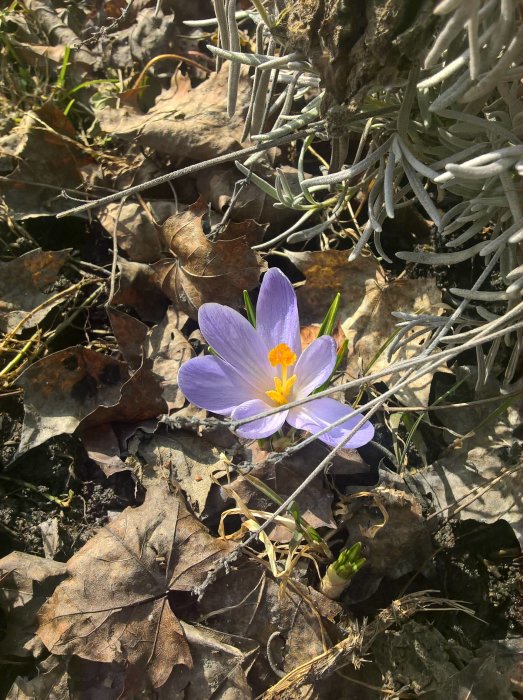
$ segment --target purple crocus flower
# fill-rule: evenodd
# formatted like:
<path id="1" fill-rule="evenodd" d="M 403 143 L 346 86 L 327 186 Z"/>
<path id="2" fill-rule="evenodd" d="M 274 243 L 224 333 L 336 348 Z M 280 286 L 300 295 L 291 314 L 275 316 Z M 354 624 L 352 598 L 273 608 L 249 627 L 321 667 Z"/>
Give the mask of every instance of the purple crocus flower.
<path id="1" fill-rule="evenodd" d="M 336 343 L 332 337 L 325 335 L 315 339 L 302 353 L 296 295 L 288 278 L 278 268 L 271 268 L 265 275 L 261 285 L 256 310 L 256 328 L 235 310 L 217 303 L 207 303 L 201 306 L 198 318 L 201 331 L 205 339 L 217 354 L 191 359 L 182 366 L 178 375 L 178 383 L 186 398 L 197 406 L 236 420 L 242 420 L 287 403 L 308 396 L 331 376 L 336 360 Z M 350 412 L 351 406 L 326 397 L 316 399 L 304 404 L 240 426 L 236 432 L 243 437 L 253 439 L 268 437 L 280 429 L 285 422 L 298 429 L 305 430 L 314 434 Z M 330 446 L 338 445 L 364 416 L 358 414 L 319 437 Z M 367 421 L 347 442 L 344 447 L 355 448 L 365 444 L 373 438 L 374 427 Z"/>

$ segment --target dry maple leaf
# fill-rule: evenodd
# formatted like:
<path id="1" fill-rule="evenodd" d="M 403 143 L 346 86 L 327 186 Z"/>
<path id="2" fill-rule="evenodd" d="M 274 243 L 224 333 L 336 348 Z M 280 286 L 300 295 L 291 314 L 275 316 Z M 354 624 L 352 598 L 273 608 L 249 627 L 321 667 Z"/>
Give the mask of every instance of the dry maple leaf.
<path id="1" fill-rule="evenodd" d="M 213 538 L 189 512 L 178 496 L 169 492 L 166 482 L 151 486 L 147 493 L 145 503 L 136 509 L 128 508 L 99 532 L 67 563 L 69 578 L 59 585 L 51 598 L 40 610 L 38 634 L 48 649 L 55 654 L 71 654 L 94 661 L 122 663 L 127 666 L 126 683 L 131 683 L 145 674 L 156 689 L 166 683 L 175 665 L 192 666 L 192 657 L 181 625 L 174 612 L 178 593 L 189 593 L 205 579 L 208 573 L 222 556 L 233 549 L 232 544 Z"/>
<path id="2" fill-rule="evenodd" d="M 263 228 L 252 220 L 237 223 L 229 222 L 213 241 L 205 235 L 202 222 L 206 210 L 202 200 L 198 200 L 188 211 L 168 219 L 163 226 L 162 235 L 165 247 L 171 250 L 177 257 L 177 262 L 166 261 L 155 265 L 163 292 L 191 317 L 196 319 L 198 308 L 205 302 L 215 302 L 234 307 L 241 305 L 242 291 L 252 289 L 258 285 L 260 276 L 268 267 L 250 247 L 263 235 Z"/>

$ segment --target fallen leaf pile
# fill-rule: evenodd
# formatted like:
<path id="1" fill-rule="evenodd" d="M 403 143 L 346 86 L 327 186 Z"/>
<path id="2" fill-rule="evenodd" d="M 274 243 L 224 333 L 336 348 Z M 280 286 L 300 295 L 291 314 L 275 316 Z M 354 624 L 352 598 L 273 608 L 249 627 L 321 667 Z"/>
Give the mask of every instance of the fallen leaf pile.
<path id="1" fill-rule="evenodd" d="M 211 352 L 198 326 L 198 310 L 209 301 L 245 312 L 245 290 L 255 305 L 261 279 L 269 267 L 278 266 L 296 286 L 303 349 L 313 341 L 336 294 L 341 296 L 333 337 L 349 347 L 334 377 L 336 397 L 359 406 L 382 394 L 407 375 L 390 371 L 390 364 L 417 356 L 429 335 L 412 326 L 398 349 L 398 313 L 439 316 L 448 311 L 449 271 L 436 266 L 425 278 L 415 265 L 403 265 L 392 249 L 398 240 L 423 247 L 435 228 L 413 204 L 384 223 L 388 260 L 371 242 L 353 262 L 343 216 L 314 239 L 299 233 L 330 215 L 329 192 L 318 211 L 304 211 L 275 203 L 274 193 L 302 194 L 302 180 L 327 171 L 327 141 L 302 139 L 259 151 L 245 171 L 232 160 L 209 166 L 206 162 L 254 144 L 243 140 L 248 113 L 268 131 L 287 125 L 271 105 L 287 107 L 288 67 L 240 67 L 235 115 L 228 117 L 229 62 L 213 56 L 209 46 L 224 45 L 223 26 L 205 22 L 223 2 L 172 0 L 17 0 L 0 8 L 0 621 L 0 700 L 331 700 L 393 696 L 505 700 L 523 692 L 516 656 L 521 654 L 521 411 L 521 381 L 501 390 L 497 364 L 480 388 L 479 358 L 459 357 L 392 393 L 373 415 L 375 439 L 358 450 L 340 449 L 333 457 L 327 445 L 289 427 L 260 442 L 237 437 L 229 421 L 188 403 L 177 382 L 181 365 Z M 281 1 L 271 34 L 257 31 L 251 2 L 240 0 L 227 8 L 237 11 L 241 52 L 252 57 L 263 40 L 278 59 L 284 32 L 300 51 L 309 48 L 315 26 L 334 59 L 348 35 L 336 31 L 347 2 L 300 2 L 287 13 Z M 323 595 L 325 581 L 358 542 L 365 562 L 333 601 Z M 358 209 L 353 221 L 365 226 L 365 197 L 376 194 L 367 178 L 361 192 L 354 178 L 346 192 Z M 329 86 L 347 67 L 308 57 Z M 325 87 L 298 83 L 292 113 Z M 376 372 L 384 375 L 343 392 L 339 385 Z M 97 205 L 79 215 L 55 216 L 92 199 Z M 500 340 L 499 363 L 511 352 Z M 372 21 L 363 33 L 376 42 Z M 369 66 L 358 63 L 357 75 L 369 74 Z M 274 512 L 286 500 L 291 501 L 273 521 Z M 486 300 L 486 315 L 498 310 Z M 359 88 L 349 95 L 359 104 Z"/>

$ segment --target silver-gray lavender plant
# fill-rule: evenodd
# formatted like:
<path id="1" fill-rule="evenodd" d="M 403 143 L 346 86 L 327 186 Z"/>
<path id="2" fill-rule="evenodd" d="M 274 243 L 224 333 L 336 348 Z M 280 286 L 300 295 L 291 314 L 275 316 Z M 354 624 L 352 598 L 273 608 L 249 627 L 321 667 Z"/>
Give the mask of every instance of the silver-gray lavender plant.
<path id="1" fill-rule="evenodd" d="M 289 207 L 303 213 L 289 230 L 257 247 L 266 250 L 278 243 L 306 241 L 327 231 L 342 211 L 351 213 L 350 200 L 355 193 L 373 182 L 367 202 L 367 221 L 349 258 L 355 259 L 371 239 L 378 254 L 390 261 L 382 246 L 383 222 L 399 209 L 413 204 L 422 208 L 437 229 L 446 249 L 441 252 L 395 251 L 397 258 L 421 265 L 451 265 L 476 258 L 478 275 L 470 289 L 451 288 L 456 309 L 447 317 L 398 314 L 401 331 L 390 348 L 390 354 L 407 341 L 407 331 L 431 332 L 420 353 L 427 358 L 444 343 L 458 353 L 466 346 L 476 347 L 479 373 L 478 385 L 484 384 L 502 343 L 512 347 L 504 378 L 506 384 L 512 381 L 523 346 L 523 269 L 520 244 L 523 239 L 523 220 L 520 184 L 523 173 L 523 108 L 521 97 L 523 38 L 520 4 L 514 0 L 441 0 L 432 10 L 440 19 L 422 65 L 413 67 L 393 88 L 377 85 L 368 92 L 359 111 L 351 115 L 348 130 L 360 138 L 354 162 L 336 168 L 336 140 L 332 139 L 331 171 L 306 180 L 304 170 L 304 155 L 315 138 L 330 138 L 328 121 L 321 111 L 326 96 L 319 75 L 308 56 L 287 51 L 278 26 L 290 8 L 290 2 L 253 0 L 254 11 L 237 13 L 235 0 L 213 0 L 220 39 L 219 47 L 209 46 L 219 61 L 230 60 L 228 112 L 234 114 L 241 64 L 254 67 L 252 94 L 243 135 L 258 143 L 307 130 L 298 160 L 299 194 L 292 190 L 282 171 L 275 173 L 274 187 L 251 171 L 253 164 L 264 154 L 256 153 L 237 167 L 274 200 L 277 206 Z M 241 52 L 237 22 L 251 18 L 256 25 L 256 53 Z M 496 337 L 485 356 L 483 338 L 506 326 L 508 333 Z M 456 203 L 445 212 L 437 205 L 448 192 Z M 496 275 L 498 282 L 494 290 L 484 290 Z M 298 100 L 307 104 L 299 113 L 294 107 Z M 305 224 L 314 216 L 321 221 L 310 227 Z M 495 301 L 497 313 L 484 306 Z"/>

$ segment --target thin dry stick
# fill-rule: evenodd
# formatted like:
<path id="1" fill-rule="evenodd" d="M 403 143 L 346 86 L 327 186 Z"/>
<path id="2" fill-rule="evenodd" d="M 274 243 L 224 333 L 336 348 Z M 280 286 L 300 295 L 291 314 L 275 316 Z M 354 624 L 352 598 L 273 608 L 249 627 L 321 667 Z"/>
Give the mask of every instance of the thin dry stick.
<path id="1" fill-rule="evenodd" d="M 115 290 L 116 275 L 117 269 L 118 250 L 117 231 L 122 210 L 127 198 L 125 196 L 120 202 L 118 210 L 116 215 L 112 232 L 112 240 L 113 246 L 112 261 L 110 283 L 110 288 L 108 298 L 106 305 L 107 309 L 111 305 Z"/>
<path id="2" fill-rule="evenodd" d="M 258 144 L 213 158 L 200 163 L 197 163 L 163 175 L 148 181 L 96 200 L 91 201 L 57 214 L 57 218 L 75 215 L 113 202 L 187 175 L 191 175 L 201 170 L 270 149 L 276 146 L 304 138 L 313 131 L 308 129 Z"/>
<path id="3" fill-rule="evenodd" d="M 468 408 L 474 406 L 482 405 L 488 403 L 502 402 L 507 399 L 522 395 L 523 393 L 523 389 L 518 391 L 468 402 L 454 403 L 439 405 L 435 405 L 407 407 L 390 407 L 384 406 L 383 409 L 388 413 L 422 412 L 426 412 L 439 411 L 449 409 Z"/>

